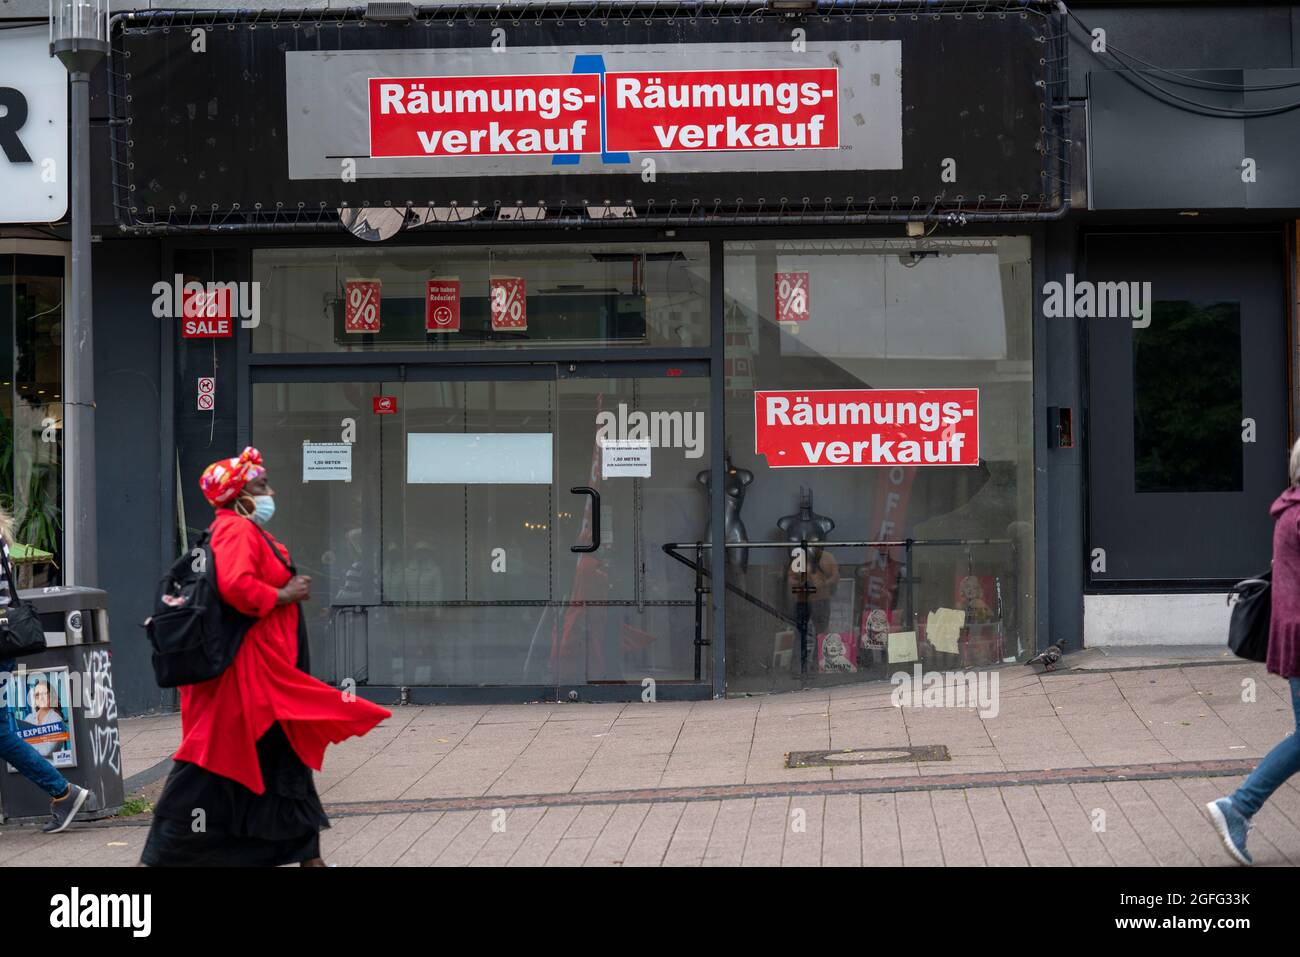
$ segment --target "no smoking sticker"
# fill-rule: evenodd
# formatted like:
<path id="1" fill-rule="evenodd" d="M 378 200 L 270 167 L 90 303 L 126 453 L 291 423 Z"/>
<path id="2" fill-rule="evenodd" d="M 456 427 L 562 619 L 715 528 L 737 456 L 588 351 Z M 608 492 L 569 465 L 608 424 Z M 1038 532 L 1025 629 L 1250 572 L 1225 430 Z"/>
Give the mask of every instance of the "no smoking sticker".
<path id="1" fill-rule="evenodd" d="M 212 411 L 215 407 L 215 377 L 198 377 L 197 382 L 197 410 L 202 411 Z"/>

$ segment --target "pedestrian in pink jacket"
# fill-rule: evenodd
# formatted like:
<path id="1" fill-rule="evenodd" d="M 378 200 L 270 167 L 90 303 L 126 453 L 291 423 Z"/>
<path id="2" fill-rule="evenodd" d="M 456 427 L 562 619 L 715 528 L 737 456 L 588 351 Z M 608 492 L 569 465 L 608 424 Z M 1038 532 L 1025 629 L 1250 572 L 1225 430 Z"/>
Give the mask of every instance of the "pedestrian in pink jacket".
<path id="1" fill-rule="evenodd" d="M 1252 817 L 1272 794 L 1289 778 L 1300 772 L 1300 444 L 1299 440 L 1291 451 L 1289 467 L 1290 485 L 1272 505 L 1271 514 L 1275 521 L 1271 586 L 1271 616 L 1266 665 L 1268 672 L 1288 679 L 1291 703 L 1296 723 L 1296 731 L 1285 738 L 1268 753 L 1234 794 L 1210 803 L 1207 808 L 1229 854 L 1241 864 L 1250 865 L 1254 861 L 1245 847 Z"/>

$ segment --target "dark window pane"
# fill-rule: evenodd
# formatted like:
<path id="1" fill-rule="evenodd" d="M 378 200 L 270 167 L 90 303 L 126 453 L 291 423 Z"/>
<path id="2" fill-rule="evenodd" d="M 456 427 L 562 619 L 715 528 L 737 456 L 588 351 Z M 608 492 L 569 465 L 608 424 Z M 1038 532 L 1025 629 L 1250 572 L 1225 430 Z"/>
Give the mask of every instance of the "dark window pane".
<path id="1" fill-rule="evenodd" d="M 1197 303 L 1186 301 L 1154 302 L 1150 327 L 1134 330 L 1134 401 L 1135 483 L 1137 492 L 1194 492 L 1239 491 L 1243 488 L 1241 344 L 1240 304 L 1236 302 Z"/>

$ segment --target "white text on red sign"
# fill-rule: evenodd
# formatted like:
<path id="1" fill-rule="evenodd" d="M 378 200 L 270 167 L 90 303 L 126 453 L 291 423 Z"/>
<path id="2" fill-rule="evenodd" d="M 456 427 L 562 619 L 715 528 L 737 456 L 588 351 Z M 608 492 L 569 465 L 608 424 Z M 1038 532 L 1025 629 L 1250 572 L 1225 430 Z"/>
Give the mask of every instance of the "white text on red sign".
<path id="1" fill-rule="evenodd" d="M 776 272 L 775 277 L 776 309 L 778 322 L 799 322 L 806 321 L 810 314 L 809 294 L 810 290 L 810 277 L 808 272 Z"/>
<path id="2" fill-rule="evenodd" d="M 599 74 L 409 77 L 368 79 L 370 154 L 374 158 L 581 154 L 612 152 L 684 152 L 834 149 L 840 147 L 838 70 L 831 68 L 622 72 Z M 601 104 L 605 107 L 604 131 L 601 127 Z"/>
<path id="3" fill-rule="evenodd" d="M 605 77 L 607 150 L 618 152 L 779 150 L 839 148 L 838 78 L 836 69 L 762 69 L 608 73 Z"/>
<path id="4" fill-rule="evenodd" d="M 577 154 L 600 152 L 600 76 L 593 74 L 517 76 L 452 76 L 409 78 L 370 78 L 369 83 L 371 157 Z"/>
<path id="5" fill-rule="evenodd" d="M 977 465 L 979 461 L 979 398 L 977 389 L 849 390 L 755 391 L 756 453 L 765 456 L 770 467 Z"/>
<path id="6" fill-rule="evenodd" d="M 358 279 L 345 281 L 345 316 L 344 327 L 346 333 L 366 333 L 379 332 L 381 328 L 381 318 L 380 307 L 382 292 L 382 282 L 378 280 L 368 280 Z"/>

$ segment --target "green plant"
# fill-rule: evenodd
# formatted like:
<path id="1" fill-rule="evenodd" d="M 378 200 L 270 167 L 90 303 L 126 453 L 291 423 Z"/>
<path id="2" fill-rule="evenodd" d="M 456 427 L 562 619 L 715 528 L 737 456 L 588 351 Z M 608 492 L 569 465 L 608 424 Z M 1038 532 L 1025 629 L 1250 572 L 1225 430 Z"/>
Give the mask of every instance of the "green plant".
<path id="1" fill-rule="evenodd" d="M 148 812 L 152 810 L 152 803 L 148 800 L 142 797 L 133 797 L 124 801 L 122 806 L 115 816 L 122 817 L 132 816 Z"/>
<path id="2" fill-rule="evenodd" d="M 12 513 L 14 507 L 13 484 L 14 447 L 12 420 L 0 408 L 0 506 L 6 511 Z"/>
<path id="3" fill-rule="evenodd" d="M 18 541 L 57 554 L 60 550 L 62 524 L 57 484 L 58 480 L 58 471 L 52 463 L 39 463 L 32 466 L 22 515 L 18 521 L 15 536 Z"/>

